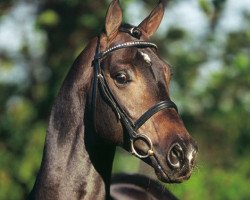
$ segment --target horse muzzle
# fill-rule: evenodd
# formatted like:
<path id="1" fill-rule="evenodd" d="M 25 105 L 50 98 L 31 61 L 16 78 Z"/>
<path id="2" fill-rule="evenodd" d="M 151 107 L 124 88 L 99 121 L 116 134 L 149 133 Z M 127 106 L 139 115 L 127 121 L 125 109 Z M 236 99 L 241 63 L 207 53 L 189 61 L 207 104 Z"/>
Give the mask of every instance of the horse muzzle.
<path id="1" fill-rule="evenodd" d="M 162 181 L 168 183 L 179 183 L 189 179 L 192 173 L 193 168 L 194 168 L 198 150 L 196 143 L 192 140 L 187 142 L 180 141 L 172 143 L 172 144 L 165 155 L 166 156 L 164 156 L 156 152 L 161 152 L 159 151 L 155 151 L 155 155 L 149 160 L 151 160 L 151 164 L 155 170 L 155 172 L 158 178 Z"/>

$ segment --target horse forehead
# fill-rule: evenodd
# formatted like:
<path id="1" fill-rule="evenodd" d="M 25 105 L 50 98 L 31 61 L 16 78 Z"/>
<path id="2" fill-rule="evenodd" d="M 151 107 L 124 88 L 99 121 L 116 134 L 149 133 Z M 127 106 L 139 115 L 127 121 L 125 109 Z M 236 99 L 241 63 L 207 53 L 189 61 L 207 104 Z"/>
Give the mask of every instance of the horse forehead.
<path id="1" fill-rule="evenodd" d="M 152 61 L 150 54 L 152 54 L 152 52 L 147 48 L 143 48 L 143 49 L 135 47 L 130 48 L 129 46 L 129 48 L 125 48 L 121 49 L 116 52 L 115 51 L 111 57 L 115 58 L 114 60 L 118 59 L 119 60 L 126 60 L 130 61 L 134 59 L 138 59 L 137 54 L 138 51 L 139 53 L 145 62 L 150 63 L 151 63 L 151 59 Z M 124 43 L 128 42 L 139 41 L 128 34 L 123 32 L 119 32 L 115 39 L 109 46 L 110 47 Z"/>
<path id="2" fill-rule="evenodd" d="M 139 53 L 140 53 L 145 62 L 150 64 L 151 63 L 151 59 L 149 55 L 146 53 L 140 51 Z"/>
<path id="3" fill-rule="evenodd" d="M 116 61 L 122 62 L 122 61 L 126 63 L 127 62 L 131 62 L 134 58 L 135 60 L 137 49 L 136 47 L 131 48 L 129 47 L 127 48 L 120 49 L 116 51 L 115 51 L 110 54 L 111 60 L 111 61 L 118 62 Z"/>

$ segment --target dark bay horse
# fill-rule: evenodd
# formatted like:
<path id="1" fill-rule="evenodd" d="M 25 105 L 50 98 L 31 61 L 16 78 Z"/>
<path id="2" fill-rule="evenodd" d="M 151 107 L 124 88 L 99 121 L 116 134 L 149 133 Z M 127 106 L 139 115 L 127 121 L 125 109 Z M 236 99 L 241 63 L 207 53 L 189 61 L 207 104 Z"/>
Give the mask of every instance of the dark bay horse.
<path id="1" fill-rule="evenodd" d="M 158 183 L 143 176 L 120 176 L 115 178 L 110 190 L 112 164 L 116 146 L 119 145 L 153 167 L 157 176 L 161 181 L 169 183 L 182 182 L 190 177 L 197 151 L 197 146 L 187 131 L 179 116 L 176 105 L 169 98 L 169 85 L 171 76 L 170 67 L 157 55 L 157 46 L 149 42 L 149 38 L 155 33 L 163 17 L 164 7 L 160 1 L 149 16 L 136 27 L 122 23 L 122 12 L 118 0 L 112 0 L 106 15 L 105 29 L 99 36 L 91 40 L 83 52 L 78 56 L 68 74 L 61 88 L 52 110 L 47 131 L 42 163 L 34 186 L 29 199 L 88 199 L 93 200 L 112 199 L 176 199 Z M 151 184 L 144 183 L 151 180 Z"/>

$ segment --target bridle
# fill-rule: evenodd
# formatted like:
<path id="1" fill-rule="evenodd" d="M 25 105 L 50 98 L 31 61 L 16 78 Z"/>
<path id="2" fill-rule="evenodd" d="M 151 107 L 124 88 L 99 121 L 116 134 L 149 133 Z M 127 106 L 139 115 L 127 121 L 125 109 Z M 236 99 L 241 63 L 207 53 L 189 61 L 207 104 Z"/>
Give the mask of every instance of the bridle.
<path id="1" fill-rule="evenodd" d="M 125 48 L 129 48 L 133 47 L 140 48 L 153 48 L 157 49 L 156 45 L 152 43 L 144 41 L 136 41 L 128 42 L 120 44 L 113 46 L 102 52 L 100 50 L 100 37 L 98 37 L 98 40 L 95 54 L 94 59 L 92 63 L 94 70 L 91 100 L 91 109 L 94 127 L 95 126 L 96 116 L 96 106 L 97 90 L 99 89 L 102 98 L 107 101 L 107 102 L 114 112 L 121 123 L 124 127 L 129 137 L 130 143 L 131 153 L 136 156 L 140 158 L 146 158 L 154 155 L 153 145 L 151 140 L 146 134 L 138 133 L 138 129 L 150 118 L 155 114 L 160 111 L 164 109 L 174 108 L 177 112 L 178 111 L 177 107 L 173 101 L 169 100 L 165 101 L 161 101 L 150 108 L 138 119 L 134 122 L 130 119 L 126 113 L 122 108 L 117 100 L 115 96 L 112 92 L 107 82 L 100 64 L 101 60 L 111 53 L 120 49 Z M 135 148 L 134 143 L 139 140 L 143 141 L 149 148 L 146 154 L 139 153 Z M 130 30 L 131 35 L 133 32 L 133 30 Z"/>

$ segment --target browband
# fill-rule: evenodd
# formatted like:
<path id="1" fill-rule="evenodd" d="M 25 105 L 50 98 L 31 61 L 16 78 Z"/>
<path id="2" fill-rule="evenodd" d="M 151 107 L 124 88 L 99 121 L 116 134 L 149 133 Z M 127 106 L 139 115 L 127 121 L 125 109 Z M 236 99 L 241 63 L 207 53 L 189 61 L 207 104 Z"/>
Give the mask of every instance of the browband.
<path id="1" fill-rule="evenodd" d="M 154 44 L 149 42 L 143 41 L 134 41 L 132 42 L 128 42 L 116 45 L 102 52 L 100 52 L 97 54 L 95 56 L 94 60 L 98 60 L 104 57 L 108 54 L 114 51 L 119 49 L 131 47 L 144 48 L 151 47 L 157 49 L 157 45 Z"/>

